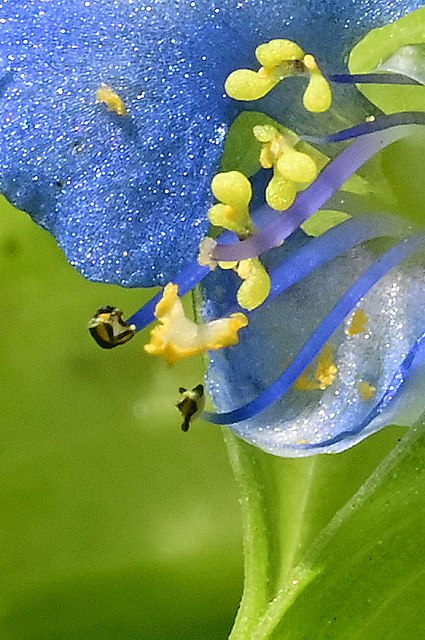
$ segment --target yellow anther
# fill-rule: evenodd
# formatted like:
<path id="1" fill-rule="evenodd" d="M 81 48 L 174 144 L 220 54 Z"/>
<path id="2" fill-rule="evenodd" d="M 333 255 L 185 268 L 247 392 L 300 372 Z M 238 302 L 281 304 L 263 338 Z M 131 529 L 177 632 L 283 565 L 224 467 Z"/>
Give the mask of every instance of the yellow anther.
<path id="1" fill-rule="evenodd" d="M 258 125 L 253 128 L 254 137 L 262 144 L 260 155 L 260 163 L 263 168 L 274 168 L 274 176 L 270 181 L 266 190 L 266 200 L 271 207 L 278 210 L 286 210 L 295 199 L 297 191 L 306 187 L 317 177 L 318 169 L 315 160 L 305 153 L 298 151 L 294 148 L 299 141 L 295 134 L 282 133 L 271 125 Z"/>
<path id="2" fill-rule="evenodd" d="M 312 158 L 306 154 L 290 149 L 277 160 L 276 167 L 279 174 L 291 181 L 298 183 L 310 183 L 316 179 L 318 172 L 316 164 Z"/>
<path id="3" fill-rule="evenodd" d="M 303 50 L 294 42 L 284 39 L 275 39 L 257 47 L 255 54 L 257 59 L 263 67 L 268 68 L 276 67 L 286 61 L 302 60 L 304 56 Z"/>
<path id="4" fill-rule="evenodd" d="M 332 102 L 332 95 L 330 85 L 320 70 L 313 55 L 307 54 L 294 42 L 282 39 L 276 39 L 258 46 L 255 53 L 258 61 L 262 65 L 257 72 L 247 69 L 240 69 L 233 72 L 229 75 L 225 83 L 225 89 L 228 95 L 234 99 L 246 101 L 258 100 L 266 95 L 284 78 L 295 75 L 309 74 L 309 82 L 303 98 L 303 103 L 306 109 L 312 112 L 320 113 L 328 110 Z"/>
<path id="5" fill-rule="evenodd" d="M 257 258 L 252 258 L 241 261 L 237 266 L 236 270 L 240 278 L 244 280 L 239 289 L 237 295 L 238 304 L 243 308 L 249 310 L 255 309 L 263 303 L 270 293 L 271 285 L 270 277 L 260 260 Z"/>
<path id="6" fill-rule="evenodd" d="M 376 393 L 376 387 L 365 381 L 361 381 L 358 385 L 359 392 L 361 399 L 365 401 L 369 401 L 373 399 L 375 397 Z"/>
<path id="7" fill-rule="evenodd" d="M 263 74 L 246 69 L 240 69 L 231 73 L 226 80 L 225 85 L 225 92 L 232 98 L 243 101 L 254 101 L 263 97 L 269 93 L 280 80 L 275 78 L 271 75 Z"/>
<path id="8" fill-rule="evenodd" d="M 129 115 L 125 104 L 121 97 L 108 85 L 102 83 L 100 87 L 96 90 L 96 97 L 98 101 L 106 105 L 108 110 L 122 116 Z"/>
<path id="9" fill-rule="evenodd" d="M 248 101 L 260 99 L 268 93 L 284 78 L 299 72 L 295 62 L 303 60 L 304 52 L 297 44 L 289 40 L 277 39 L 261 45 L 256 49 L 256 58 L 262 66 L 257 72 L 246 69 L 240 69 L 233 72 L 229 75 L 225 83 L 225 90 L 230 97 L 239 100 Z"/>
<path id="10" fill-rule="evenodd" d="M 269 143 L 275 138 L 278 133 L 277 129 L 271 125 L 265 124 L 267 125 L 257 125 L 253 127 L 253 133 L 255 137 L 259 142 L 264 143 Z"/>
<path id="11" fill-rule="evenodd" d="M 233 231 L 239 235 L 245 237 L 253 233 L 254 228 L 249 211 L 249 205 L 252 195 L 252 188 L 250 182 L 242 173 L 235 171 L 218 173 L 213 179 L 211 185 L 214 196 L 221 202 L 213 206 L 209 211 L 208 216 L 211 223 L 216 226 L 220 226 L 229 230 Z"/>
<path id="12" fill-rule="evenodd" d="M 333 384 L 337 376 L 338 370 L 333 358 L 333 351 L 332 346 L 328 343 L 323 348 L 318 357 L 316 368 L 312 375 L 308 368 L 297 380 L 294 385 L 295 389 L 300 391 L 317 390 L 324 390 Z"/>
<path id="13" fill-rule="evenodd" d="M 268 184 L 266 190 L 266 200 L 270 207 L 276 210 L 286 210 L 294 202 L 296 195 L 296 191 L 295 184 L 291 181 L 281 176 L 276 172 Z"/>
<path id="14" fill-rule="evenodd" d="M 303 97 L 303 103 L 305 108 L 309 111 L 317 113 L 321 113 L 327 111 L 330 107 L 332 103 L 332 94 L 330 86 L 328 82 L 321 72 L 317 64 L 315 58 L 309 54 L 304 57 L 303 62 L 310 75 L 309 83 Z"/>
<path id="15" fill-rule="evenodd" d="M 352 336 L 366 332 L 366 328 L 368 320 L 367 314 L 361 309 L 357 309 L 352 316 L 347 327 L 345 331 L 347 335 Z"/>
<path id="16" fill-rule="evenodd" d="M 171 365 L 176 363 L 182 358 L 204 353 L 209 350 L 215 350 L 237 344 L 239 340 L 238 331 L 249 323 L 244 313 L 236 313 L 227 318 L 218 319 L 202 325 L 198 325 L 186 317 L 182 302 L 178 295 L 178 286 L 174 284 L 168 284 L 164 290 L 163 297 L 157 305 L 154 314 L 161 324 L 152 329 L 150 342 L 144 348 L 150 354 L 161 356 Z"/>

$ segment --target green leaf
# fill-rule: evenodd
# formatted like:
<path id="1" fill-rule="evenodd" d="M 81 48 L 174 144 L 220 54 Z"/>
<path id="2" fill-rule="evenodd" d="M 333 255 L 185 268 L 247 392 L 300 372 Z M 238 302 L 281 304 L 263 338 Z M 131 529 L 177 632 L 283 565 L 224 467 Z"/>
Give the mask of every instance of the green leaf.
<path id="1" fill-rule="evenodd" d="M 423 616 L 423 594 L 425 583 L 425 555 L 423 541 L 423 532 L 425 525 L 425 506 L 423 498 L 425 487 L 425 428 L 422 426 L 409 432 L 398 446 L 384 461 L 349 502 L 341 509 L 313 542 L 293 573 L 295 578 L 301 570 L 311 576 L 305 587 L 300 583 L 296 598 L 270 637 L 276 640 L 303 637 L 334 639 L 345 638 L 367 640 L 399 638 L 420 639 L 425 636 L 425 622 Z"/>
<path id="2" fill-rule="evenodd" d="M 196 421 L 187 435 L 180 431 L 181 418 L 175 407 L 179 385 L 190 387 L 202 380 L 202 363 L 190 362 L 171 369 L 142 351 L 148 333 L 110 352 L 100 349 L 89 335 L 86 323 L 100 305 L 114 304 L 130 315 L 153 293 L 90 283 L 70 267 L 51 236 L 34 225 L 29 218 L 1 201 L 0 248 L 1 325 L 0 482 L 0 591 L 1 595 L 0 636 L 4 640 L 105 640 L 215 640 L 226 637 L 237 609 L 242 581 L 240 526 L 236 492 L 219 429 Z"/>
<path id="3" fill-rule="evenodd" d="M 232 125 L 226 138 L 224 150 L 221 165 L 221 171 L 239 171 L 248 177 L 254 175 L 260 169 L 259 158 L 262 144 L 257 141 L 253 134 L 253 127 L 257 125 L 272 125 L 280 130 L 281 126 L 268 116 L 262 113 L 261 112 L 242 112 L 236 119 Z"/>
<path id="4" fill-rule="evenodd" d="M 408 45 L 425 45 L 425 7 L 413 12 L 393 23 L 378 29 L 373 30 L 354 47 L 350 55 L 349 66 L 351 73 L 369 73 L 383 67 L 385 70 L 385 62 L 393 56 L 399 49 Z M 424 88 L 420 86 L 374 85 L 363 84 L 358 86 L 366 97 L 386 113 L 394 113 L 400 111 L 425 110 Z"/>

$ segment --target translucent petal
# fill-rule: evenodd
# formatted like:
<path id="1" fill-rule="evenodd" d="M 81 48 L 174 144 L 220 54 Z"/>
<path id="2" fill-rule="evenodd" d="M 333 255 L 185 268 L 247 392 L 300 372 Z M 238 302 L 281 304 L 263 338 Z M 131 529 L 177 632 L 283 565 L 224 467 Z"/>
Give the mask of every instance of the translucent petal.
<path id="1" fill-rule="evenodd" d="M 418 254 L 388 272 L 364 297 L 356 307 L 366 315 L 367 321 L 363 331 L 350 332 L 350 315 L 340 323 L 336 331 L 321 346 L 330 345 L 333 361 L 337 368 L 336 381 L 323 389 L 300 390 L 293 386 L 275 403 L 252 417 L 233 424 L 232 428 L 244 439 L 276 455 L 296 457 L 344 450 L 386 425 L 396 422 L 409 425 L 424 409 L 423 393 L 414 395 L 425 376 L 425 323 L 423 315 L 425 300 L 425 271 L 423 254 Z M 251 314 L 249 326 L 241 332 L 240 345 L 212 355 L 208 378 L 208 385 L 219 413 L 234 410 L 254 400 L 292 363 L 311 336 L 345 293 L 377 259 L 376 246 L 367 243 L 347 251 L 323 265 Z M 204 281 L 206 298 L 205 308 L 208 319 L 223 313 L 234 293 L 233 274 L 216 272 Z M 299 234 L 273 253 L 272 263 L 282 263 L 282 274 L 286 259 L 294 259 L 301 247 L 317 246 Z M 309 365 L 308 374 L 312 379 L 320 362 L 320 356 Z"/>
<path id="2" fill-rule="evenodd" d="M 38 0 L 32 1 L 0 0 L 0 190 L 17 206 L 29 212 L 35 220 L 55 235 L 70 261 L 89 278 L 135 287 L 167 282 L 196 254 L 198 243 L 208 227 L 206 214 L 210 204 L 209 181 L 218 166 L 225 131 L 239 107 L 223 97 L 223 83 L 230 70 L 252 63 L 255 46 L 268 39 L 282 36 L 296 39 L 320 58 L 323 69 L 344 70 L 343 55 L 368 29 L 388 22 L 423 4 L 420 0 L 361 0 L 354 2 L 279 0 L 224 0 L 217 3 L 158 0 L 152 2 L 99 0 Z M 128 117 L 110 112 L 94 98 L 101 83 L 107 83 L 122 99 L 129 113 Z M 270 113 L 282 112 L 284 106 L 277 93 L 263 104 Z"/>

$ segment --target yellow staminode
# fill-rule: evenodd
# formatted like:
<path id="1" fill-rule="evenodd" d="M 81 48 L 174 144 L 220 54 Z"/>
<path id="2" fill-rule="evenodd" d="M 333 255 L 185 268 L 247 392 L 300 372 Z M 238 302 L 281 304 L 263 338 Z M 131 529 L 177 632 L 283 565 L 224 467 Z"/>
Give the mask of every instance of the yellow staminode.
<path id="1" fill-rule="evenodd" d="M 98 101 L 106 105 L 108 110 L 122 116 L 128 115 L 128 111 L 124 102 L 120 96 L 109 85 L 102 83 L 100 87 L 96 90 L 96 97 Z"/>
<path id="2" fill-rule="evenodd" d="M 318 168 L 315 161 L 307 154 L 296 150 L 295 146 L 299 141 L 296 136 L 282 133 L 271 125 L 258 125 L 253 128 L 254 137 L 263 144 L 260 154 L 260 163 L 263 168 L 273 168 L 274 174 L 266 189 L 266 200 L 271 207 L 277 210 L 286 210 L 293 202 L 298 191 L 304 189 L 316 179 L 318 172 Z"/>
<path id="3" fill-rule="evenodd" d="M 366 401 L 366 402 L 371 400 L 375 397 L 376 393 L 376 387 L 375 387 L 366 381 L 360 381 L 358 385 L 359 393 L 362 400 Z"/>
<path id="4" fill-rule="evenodd" d="M 323 75 L 320 70 L 315 59 L 312 55 L 306 55 L 303 60 L 304 64 L 310 75 L 309 83 L 303 97 L 303 103 L 305 108 L 309 111 L 317 113 L 326 112 L 330 107 L 332 103 L 332 94 L 330 86 L 328 82 Z"/>
<path id="5" fill-rule="evenodd" d="M 235 270 L 243 281 L 238 290 L 237 297 L 238 304 L 243 308 L 249 310 L 255 309 L 263 303 L 270 293 L 271 285 L 270 277 L 260 260 L 256 257 L 240 261 Z"/>
<path id="6" fill-rule="evenodd" d="M 319 354 L 315 371 L 311 373 L 308 368 L 296 381 L 294 385 L 295 389 L 300 391 L 319 390 L 324 390 L 333 384 L 337 376 L 338 370 L 333 358 L 333 350 L 331 345 L 327 343 Z"/>
<path id="7" fill-rule="evenodd" d="M 215 198 L 221 202 L 215 205 L 209 210 L 208 215 L 210 221 L 213 225 L 222 227 L 236 233 L 241 237 L 246 237 L 256 231 L 250 216 L 249 206 L 252 196 L 252 188 L 250 182 L 246 176 L 237 171 L 230 171 L 216 174 L 213 179 L 211 185 L 212 190 Z"/>
<path id="8" fill-rule="evenodd" d="M 345 331 L 347 335 L 352 336 L 366 332 L 367 325 L 368 321 L 368 317 L 363 309 L 356 309 L 351 318 Z"/>
<path id="9" fill-rule="evenodd" d="M 169 284 L 165 287 L 162 299 L 156 306 L 155 315 L 161 324 L 152 329 L 150 342 L 144 348 L 150 354 L 161 356 L 171 365 L 186 357 L 204 353 L 209 350 L 215 350 L 237 344 L 239 340 L 238 331 L 249 323 L 244 313 L 236 313 L 227 318 L 218 319 L 202 325 L 198 325 L 186 317 L 181 300 L 178 295 L 178 286 L 174 284 Z"/>
<path id="10" fill-rule="evenodd" d="M 314 57 L 310 54 L 306 54 L 297 44 L 289 40 L 275 39 L 261 45 L 255 50 L 256 57 L 261 66 L 257 72 L 247 69 L 240 69 L 233 72 L 229 75 L 225 83 L 225 89 L 228 95 L 235 99 L 245 101 L 258 100 L 266 95 L 281 81 L 285 78 L 294 75 L 309 74 L 309 83 L 304 95 L 303 102 L 306 109 L 313 112 L 324 112 L 330 108 L 332 100 L 330 85 L 321 72 Z"/>

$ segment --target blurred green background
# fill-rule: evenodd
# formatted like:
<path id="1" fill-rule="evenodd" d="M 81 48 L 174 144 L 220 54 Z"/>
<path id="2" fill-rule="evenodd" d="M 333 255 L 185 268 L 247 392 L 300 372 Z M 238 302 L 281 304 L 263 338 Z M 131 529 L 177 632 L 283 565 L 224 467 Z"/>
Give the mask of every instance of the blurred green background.
<path id="1" fill-rule="evenodd" d="M 201 363 L 185 363 L 172 369 L 143 352 L 144 335 L 125 346 L 109 352 L 100 349 L 87 332 L 87 322 L 99 305 L 114 304 L 129 314 L 137 309 L 151 293 L 86 282 L 67 262 L 53 239 L 3 200 L 0 204 L 1 386 L 1 443 L 0 636 L 2 640 L 95 639 L 225 639 L 233 621 L 242 586 L 242 560 L 240 521 L 236 490 L 227 460 L 220 429 L 197 421 L 187 435 L 180 431 L 180 416 L 175 407 L 179 385 L 190 387 L 202 381 Z"/>

